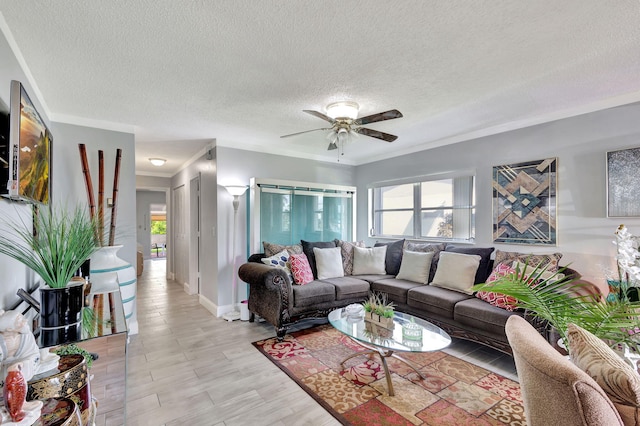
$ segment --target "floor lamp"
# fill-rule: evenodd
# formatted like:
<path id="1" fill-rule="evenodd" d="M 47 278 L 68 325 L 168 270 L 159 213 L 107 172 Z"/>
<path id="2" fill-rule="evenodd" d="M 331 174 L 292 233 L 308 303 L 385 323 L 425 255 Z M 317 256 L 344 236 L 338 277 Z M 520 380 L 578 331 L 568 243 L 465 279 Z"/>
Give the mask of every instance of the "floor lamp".
<path id="1" fill-rule="evenodd" d="M 237 285 L 236 262 L 236 256 L 235 249 L 236 251 L 237 218 L 239 203 L 239 198 L 244 194 L 247 189 L 247 186 L 234 185 L 225 186 L 226 190 L 233 196 L 233 209 L 234 209 L 232 250 L 233 263 L 232 276 L 232 298 L 233 310 L 224 314 L 222 318 L 228 321 L 232 321 L 240 319 L 240 312 L 236 309 L 237 301 Z"/>

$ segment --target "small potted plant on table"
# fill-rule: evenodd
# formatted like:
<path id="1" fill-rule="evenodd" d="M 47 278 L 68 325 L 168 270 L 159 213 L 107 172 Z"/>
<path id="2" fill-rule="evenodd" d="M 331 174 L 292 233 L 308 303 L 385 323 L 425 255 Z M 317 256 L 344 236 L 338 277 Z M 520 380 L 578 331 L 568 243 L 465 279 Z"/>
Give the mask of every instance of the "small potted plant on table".
<path id="1" fill-rule="evenodd" d="M 365 321 L 381 326 L 387 329 L 393 329 L 394 325 L 393 318 L 395 305 L 391 302 L 388 301 L 386 293 L 381 293 L 371 292 L 368 300 L 363 303 L 363 307 L 365 311 Z"/>

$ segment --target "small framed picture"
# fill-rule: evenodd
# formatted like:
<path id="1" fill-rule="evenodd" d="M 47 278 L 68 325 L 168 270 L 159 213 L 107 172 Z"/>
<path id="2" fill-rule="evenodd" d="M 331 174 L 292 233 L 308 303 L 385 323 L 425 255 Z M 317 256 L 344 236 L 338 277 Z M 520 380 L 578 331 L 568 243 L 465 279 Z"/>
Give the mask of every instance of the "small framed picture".
<path id="1" fill-rule="evenodd" d="M 607 217 L 640 217 L 640 148 L 622 149 L 621 150 L 606 152 L 607 204 Z"/>

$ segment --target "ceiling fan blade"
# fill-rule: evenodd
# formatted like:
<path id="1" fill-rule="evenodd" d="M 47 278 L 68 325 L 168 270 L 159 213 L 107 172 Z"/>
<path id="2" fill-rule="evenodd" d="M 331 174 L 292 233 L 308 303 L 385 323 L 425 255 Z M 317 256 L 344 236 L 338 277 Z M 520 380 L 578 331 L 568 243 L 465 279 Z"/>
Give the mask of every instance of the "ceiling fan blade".
<path id="1" fill-rule="evenodd" d="M 285 138 L 294 136 L 306 133 L 323 130 L 331 130 L 331 128 L 319 128 L 317 129 L 310 130 L 294 133 L 281 136 L 279 137 L 281 138 Z"/>
<path id="2" fill-rule="evenodd" d="M 312 110 L 303 110 L 303 112 L 310 114 L 329 122 L 329 123 L 333 124 L 335 121 L 334 119 L 320 112 Z"/>
<path id="3" fill-rule="evenodd" d="M 398 136 L 393 135 L 376 130 L 365 128 L 360 127 L 353 129 L 354 132 L 375 138 L 377 138 L 388 142 L 392 142 L 396 140 Z"/>
<path id="4" fill-rule="evenodd" d="M 403 117 L 402 113 L 395 109 L 388 111 L 367 116 L 356 119 L 353 123 L 355 125 L 363 125 L 371 123 Z"/>

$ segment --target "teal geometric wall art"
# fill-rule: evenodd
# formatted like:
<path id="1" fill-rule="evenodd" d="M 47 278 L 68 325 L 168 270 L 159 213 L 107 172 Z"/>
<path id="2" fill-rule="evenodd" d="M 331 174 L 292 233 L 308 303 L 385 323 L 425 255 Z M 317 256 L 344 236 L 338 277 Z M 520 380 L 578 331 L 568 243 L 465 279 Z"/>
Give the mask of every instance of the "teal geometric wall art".
<path id="1" fill-rule="evenodd" d="M 500 243 L 556 246 L 557 242 L 556 218 L 557 158 L 550 158 L 541 160 L 498 166 L 493 167 L 493 242 Z"/>

